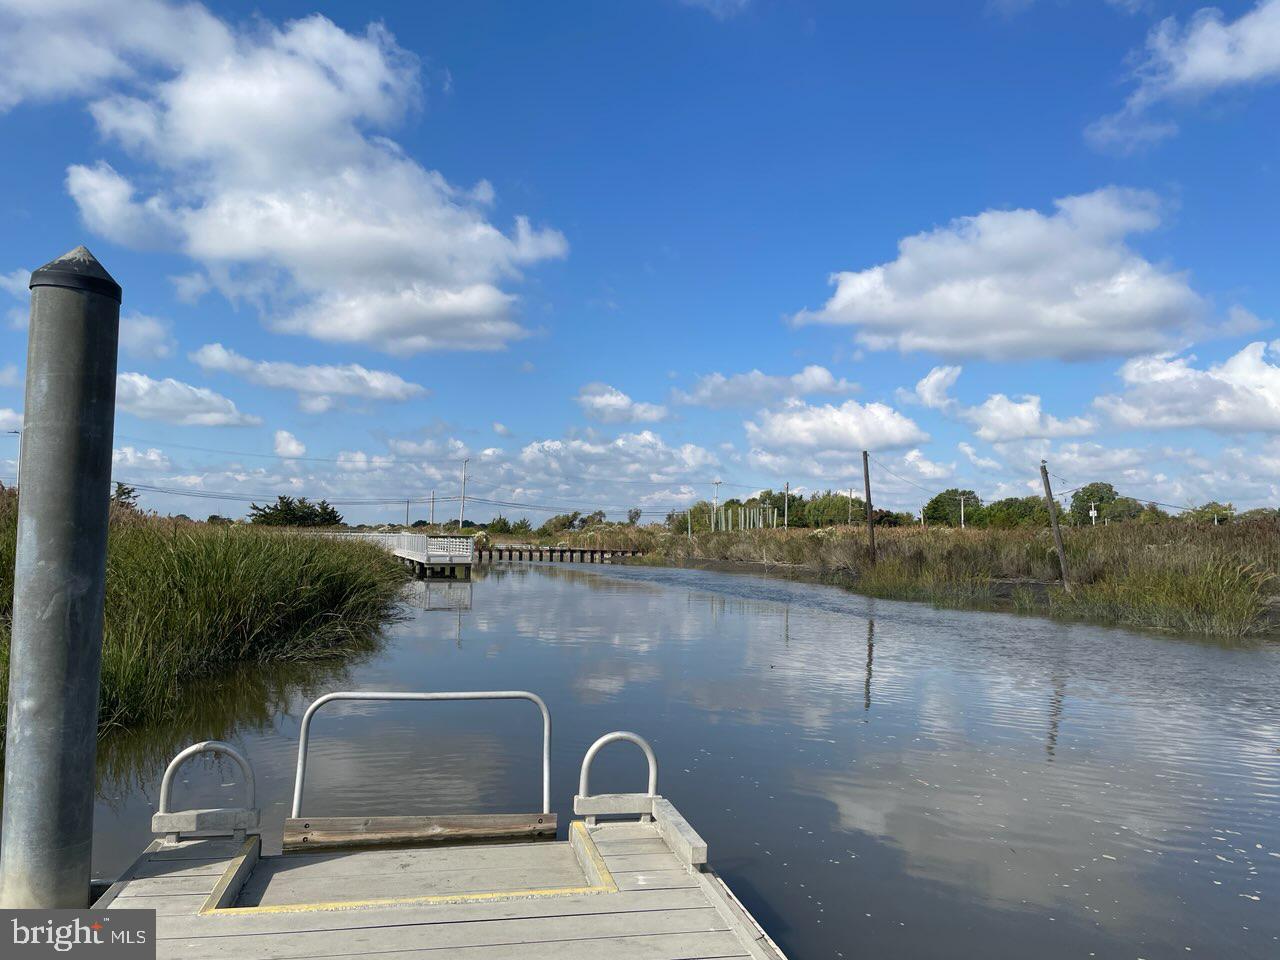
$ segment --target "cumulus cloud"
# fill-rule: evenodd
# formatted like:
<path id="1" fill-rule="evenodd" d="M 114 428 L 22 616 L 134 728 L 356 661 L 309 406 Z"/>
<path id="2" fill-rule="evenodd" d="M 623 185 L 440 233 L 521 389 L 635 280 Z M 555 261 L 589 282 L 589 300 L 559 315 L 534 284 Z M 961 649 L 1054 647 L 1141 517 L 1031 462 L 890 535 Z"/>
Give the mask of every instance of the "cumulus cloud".
<path id="1" fill-rule="evenodd" d="M 972 445 L 966 442 L 961 442 L 956 445 L 973 466 L 985 471 L 995 471 L 1001 469 L 1002 465 L 997 461 L 991 458 L 982 456 Z"/>
<path id="2" fill-rule="evenodd" d="M 638 502 L 664 502 L 654 498 L 660 493 L 672 497 L 672 490 L 682 490 L 681 499 L 692 500 L 695 494 L 683 482 L 707 475 L 720 464 L 714 453 L 694 444 L 671 445 L 651 429 L 624 434 L 607 441 L 585 438 L 547 439 L 531 442 L 520 450 L 513 465 L 513 480 L 524 487 L 541 487 L 556 492 L 593 487 L 607 493 L 609 503 L 619 498 L 617 483 L 642 481 L 656 485 L 668 484 L 671 488 L 662 492 L 638 486 L 631 495 Z"/>
<path id="3" fill-rule="evenodd" d="M 113 450 L 112 459 L 113 468 L 121 467 L 133 470 L 168 470 L 172 466 L 169 458 L 158 448 L 141 449 L 128 445 Z"/>
<path id="4" fill-rule="evenodd" d="M 1161 223 L 1161 206 L 1155 194 L 1110 186 L 1095 192 L 1056 200 L 1052 214 L 1029 209 L 987 211 L 902 240 L 896 260 L 859 271 L 837 273 L 831 278 L 836 292 L 821 309 L 795 314 L 794 323 L 853 326 L 859 343 L 874 349 L 926 350 L 948 357 L 976 357 L 999 360 L 1045 357 L 1071 360 L 1151 351 L 1153 344 L 1176 344 L 1208 322 L 1208 304 L 1190 286 L 1185 275 L 1146 260 L 1124 242 L 1130 235 L 1155 230 Z"/>
<path id="5" fill-rule="evenodd" d="M 154 359 L 168 358 L 173 352 L 176 345 L 173 339 L 169 325 L 166 321 L 134 311 L 128 311 L 120 318 L 119 339 L 120 349 L 126 354 L 137 358 Z"/>
<path id="6" fill-rule="evenodd" d="M 1229 21 L 1219 8 L 1204 8 L 1195 13 L 1185 25 L 1172 16 L 1152 28 L 1133 74 L 1137 85 L 1118 112 L 1103 118 L 1088 127 L 1085 134 L 1096 145 L 1129 150 L 1162 140 L 1177 132 L 1176 122 L 1153 115 L 1153 108 L 1164 102 L 1194 100 L 1221 90 L 1253 86 L 1280 80 L 1280 0 L 1261 0 L 1252 9 Z"/>
<path id="7" fill-rule="evenodd" d="M 0 289 L 19 299 L 24 299 L 28 296 L 30 276 L 30 272 L 20 268 L 0 275 Z"/>
<path id="8" fill-rule="evenodd" d="M 664 420 L 669 415 L 665 406 L 634 401 L 630 396 L 613 386 L 597 382 L 582 387 L 577 398 L 578 403 L 588 417 L 599 422 L 612 424 L 654 422 Z"/>
<path id="9" fill-rule="evenodd" d="M 50 7 L 7 3 L 0 11 L 0 108 L 28 99 L 86 96 L 98 133 L 138 163 L 140 174 L 124 173 L 104 161 L 77 163 L 67 170 L 67 187 L 89 229 L 124 245 L 182 250 L 202 268 L 179 278 L 179 293 L 194 299 L 207 288 L 258 306 L 270 327 L 333 342 L 366 344 L 392 353 L 499 349 L 527 333 L 517 320 L 518 298 L 508 289 L 530 265 L 567 255 L 565 236 L 517 215 L 504 230 L 489 219 L 496 193 L 487 181 L 463 188 L 416 161 L 386 135 L 421 101 L 420 65 L 380 24 L 350 33 L 319 14 L 278 25 L 260 21 L 233 28 L 196 3 L 181 6 L 148 0 L 94 4 L 70 0 Z"/>
<path id="10" fill-rule="evenodd" d="M 717 19 L 726 20 L 736 16 L 745 11 L 750 4 L 750 0 L 680 0 L 684 5 L 699 8 L 709 13 Z"/>
<path id="11" fill-rule="evenodd" d="M 287 430 L 276 430 L 274 437 L 274 451 L 277 456 L 288 458 L 303 457 L 306 453 L 306 447 L 299 439 Z"/>
<path id="12" fill-rule="evenodd" d="M 243 356 L 217 343 L 205 345 L 190 355 L 190 359 L 204 370 L 231 373 L 258 385 L 298 392 L 301 407 L 307 412 L 320 413 L 331 408 L 335 395 L 382 401 L 403 401 L 425 393 L 425 388 L 386 371 L 370 370 L 358 364 L 336 365 L 298 365 L 290 362 L 255 360 Z"/>
<path id="13" fill-rule="evenodd" d="M 1058 418 L 1043 411 L 1041 397 L 1030 394 L 1012 398 L 1002 393 L 992 394 L 981 404 L 974 406 L 962 406 L 949 393 L 963 371 L 961 366 L 937 366 L 915 384 L 914 391 L 899 390 L 902 399 L 940 410 L 974 426 L 977 437 L 989 441 L 1074 436 L 1088 433 L 1096 429 L 1096 424 L 1085 417 Z"/>
<path id="14" fill-rule="evenodd" d="M 1258 340 L 1221 363 L 1202 369 L 1193 366 L 1196 357 L 1165 354 L 1135 358 L 1125 363 L 1118 374 L 1125 385 L 1123 394 L 1103 396 L 1094 402 L 1120 426 L 1143 428 L 1176 428 L 1201 427 L 1223 432 L 1261 431 L 1280 432 L 1280 363 L 1280 340 L 1268 344 Z"/>
<path id="15" fill-rule="evenodd" d="M 256 425 L 262 422 L 260 418 L 240 412 L 232 400 L 207 388 L 198 387 L 169 378 L 157 380 L 140 373 L 123 373 L 117 376 L 117 409 L 141 418 L 161 421 L 184 426 L 235 426 Z"/>
<path id="16" fill-rule="evenodd" d="M 1015 400 L 1003 394 L 993 394 L 981 405 L 965 409 L 961 416 L 976 427 L 976 436 L 989 441 L 1035 438 L 1048 438 L 1083 435 L 1096 430 L 1096 424 L 1084 417 L 1057 418 L 1044 412 L 1041 407 L 1041 397 L 1034 395 L 1024 395 Z"/>
<path id="17" fill-rule="evenodd" d="M 674 391 L 673 398 L 677 403 L 715 408 L 754 407 L 770 404 L 786 397 L 797 397 L 816 394 L 841 394 L 856 391 L 858 386 L 842 378 L 837 379 L 827 368 L 811 364 L 798 373 L 789 376 L 764 374 L 758 369 L 729 376 L 716 372 L 699 377 L 691 391 Z"/>
<path id="18" fill-rule="evenodd" d="M 900 448 L 928 440 L 928 436 L 911 420 L 887 405 L 877 402 L 862 404 L 850 399 L 839 405 L 809 405 L 794 399 L 777 410 L 760 411 L 755 420 L 745 423 L 748 440 L 753 447 L 774 451 L 821 450 L 844 451 Z"/>
<path id="19" fill-rule="evenodd" d="M 963 370 L 961 366 L 936 366 L 917 382 L 912 393 L 900 391 L 901 399 L 919 403 L 928 408 L 943 410 L 949 409 L 955 402 L 949 395 L 949 391 L 954 385 Z"/>

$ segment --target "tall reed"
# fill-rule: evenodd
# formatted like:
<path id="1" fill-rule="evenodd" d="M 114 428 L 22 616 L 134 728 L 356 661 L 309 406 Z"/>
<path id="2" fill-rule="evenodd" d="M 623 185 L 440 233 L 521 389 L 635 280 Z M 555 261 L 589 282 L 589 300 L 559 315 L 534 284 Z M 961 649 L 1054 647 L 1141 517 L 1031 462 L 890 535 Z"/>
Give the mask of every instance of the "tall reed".
<path id="1" fill-rule="evenodd" d="M 239 664 L 340 657 L 371 648 L 381 626 L 396 615 L 399 592 L 407 574 L 387 552 L 365 543 L 328 540 L 244 527 L 218 527 L 121 515 L 113 520 L 109 537 L 100 713 L 101 729 L 167 719 L 187 687 Z M 8 491 L 0 494 L 0 663 L 7 679 L 17 499 Z M 0 689 L 0 706 L 7 700 L 7 682 Z"/>

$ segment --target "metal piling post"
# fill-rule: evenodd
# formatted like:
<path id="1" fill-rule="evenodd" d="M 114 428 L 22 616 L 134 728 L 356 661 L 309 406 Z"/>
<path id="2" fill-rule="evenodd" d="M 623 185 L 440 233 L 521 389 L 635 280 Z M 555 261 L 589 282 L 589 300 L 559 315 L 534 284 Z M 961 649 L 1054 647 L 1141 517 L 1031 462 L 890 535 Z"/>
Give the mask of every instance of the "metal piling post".
<path id="1" fill-rule="evenodd" d="M 80 246 L 32 273 L 30 319 L 12 624 L 2 832 L 0 838 L 0 904 L 8 908 L 83 908 L 88 906 L 105 575 L 121 289 L 86 248 Z"/>

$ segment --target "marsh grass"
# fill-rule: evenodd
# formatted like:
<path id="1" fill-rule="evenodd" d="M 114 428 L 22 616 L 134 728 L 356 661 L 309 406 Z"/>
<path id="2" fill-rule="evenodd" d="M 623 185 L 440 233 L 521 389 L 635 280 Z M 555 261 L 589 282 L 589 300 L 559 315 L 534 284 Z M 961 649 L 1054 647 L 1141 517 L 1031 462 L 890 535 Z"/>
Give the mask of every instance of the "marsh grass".
<path id="1" fill-rule="evenodd" d="M 881 528 L 877 532 L 877 563 L 870 562 L 865 531 L 859 527 L 704 533 L 690 540 L 656 527 L 640 528 L 648 534 L 646 562 L 746 561 L 776 565 L 876 596 L 929 602 L 945 606 L 998 607 L 1068 619 L 1084 619 L 1149 629 L 1238 638 L 1274 630 L 1272 598 L 1280 589 L 1280 524 L 1265 520 L 1217 526 L 1175 520 L 1160 524 L 1119 524 L 1063 530 L 1073 591 L 1061 590 L 1059 567 L 1050 531 L 1026 529 Z"/>
<path id="2" fill-rule="evenodd" d="M 114 516 L 109 536 L 100 712 L 100 729 L 169 719 L 188 687 L 242 664 L 339 658 L 371 649 L 382 626 L 396 615 L 399 593 L 407 574 L 389 554 L 369 544 L 335 541 L 243 527 L 218 527 L 124 515 Z M 7 679 L 17 501 L 9 491 L 0 493 L 0 661 Z M 0 705 L 7 699 L 7 681 L 0 690 Z"/>

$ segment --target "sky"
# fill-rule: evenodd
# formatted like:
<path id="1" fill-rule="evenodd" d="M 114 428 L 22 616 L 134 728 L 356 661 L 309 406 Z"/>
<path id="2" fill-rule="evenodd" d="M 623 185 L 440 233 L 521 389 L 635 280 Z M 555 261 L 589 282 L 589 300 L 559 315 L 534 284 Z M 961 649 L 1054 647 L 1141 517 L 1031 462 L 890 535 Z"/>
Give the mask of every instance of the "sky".
<path id="1" fill-rule="evenodd" d="M 143 506 L 165 513 L 244 515 L 248 498 L 327 497 L 354 523 L 427 517 L 432 490 L 442 520 L 456 511 L 465 459 L 470 519 L 640 507 L 651 520 L 698 500 L 776 489 L 859 489 L 867 449 L 876 505 L 916 512 L 935 491 L 961 486 L 990 499 L 1038 494 L 1041 458 L 1060 489 L 1107 480 L 1123 494 L 1170 504 L 1280 505 L 1280 273 L 1274 265 L 1280 204 L 1280 0 L 1201 5 L 1160 0 L 983 0 L 871 5 L 792 0 L 627 0 L 615 3 L 171 3 L 164 0 L 0 0 L 0 481 L 14 477 L 22 417 L 30 270 L 84 242 L 123 286 L 114 477 L 142 488 Z"/>

